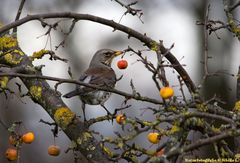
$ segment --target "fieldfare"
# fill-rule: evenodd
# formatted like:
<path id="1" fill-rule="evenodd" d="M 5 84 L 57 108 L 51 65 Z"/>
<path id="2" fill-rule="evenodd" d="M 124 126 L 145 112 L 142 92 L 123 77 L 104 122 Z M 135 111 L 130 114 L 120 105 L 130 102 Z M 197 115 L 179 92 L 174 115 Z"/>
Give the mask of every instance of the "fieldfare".
<path id="1" fill-rule="evenodd" d="M 123 53 L 122 51 L 115 51 L 108 49 L 101 49 L 96 52 L 93 57 L 91 61 L 88 69 L 80 76 L 79 81 L 83 81 L 82 82 L 91 84 L 99 87 L 110 88 L 114 88 L 117 80 L 116 75 L 114 71 L 111 67 L 111 65 L 113 58 Z M 106 110 L 109 115 L 110 113 L 106 108 L 104 105 L 105 101 L 110 97 L 111 93 L 105 91 L 99 90 L 92 88 L 78 85 L 75 90 L 72 91 L 64 95 L 63 97 L 68 98 L 70 98 L 74 96 L 79 96 L 82 102 L 82 107 L 83 111 L 84 121 L 86 121 L 85 112 L 85 104 L 94 105 L 100 105 Z"/>

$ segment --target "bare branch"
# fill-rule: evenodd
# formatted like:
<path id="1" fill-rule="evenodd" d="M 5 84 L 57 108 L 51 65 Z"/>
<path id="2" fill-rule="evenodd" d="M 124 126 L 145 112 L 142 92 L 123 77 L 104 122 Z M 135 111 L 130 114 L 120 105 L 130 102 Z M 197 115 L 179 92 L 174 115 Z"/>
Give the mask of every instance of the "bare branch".
<path id="1" fill-rule="evenodd" d="M 125 14 L 126 16 L 128 13 L 134 16 L 137 15 L 140 21 L 143 23 L 142 19 L 141 18 L 143 14 L 142 10 L 133 8 L 131 6 L 135 5 L 139 2 L 137 1 L 133 2 L 128 4 L 127 5 L 118 0 L 113 0 L 116 2 L 121 5 L 121 6 L 126 8 L 127 10 L 122 16 L 122 18 L 121 16 L 119 23 Z"/>
<path id="2" fill-rule="evenodd" d="M 78 80 L 66 79 L 59 78 L 47 76 L 39 75 L 24 74 L 18 73 L 0 73 L 0 76 L 8 76 L 24 78 L 42 79 L 54 81 L 58 81 L 60 83 L 69 83 L 82 85 L 88 87 L 106 91 L 118 94 L 128 98 L 128 99 L 132 99 L 130 98 L 137 100 L 149 102 L 155 104 L 162 104 L 162 102 L 155 99 L 150 98 L 143 96 L 139 96 L 139 94 L 131 94 L 121 91 L 114 89 L 110 89 L 105 87 L 101 87 L 86 83 L 82 82 Z"/>
<path id="3" fill-rule="evenodd" d="M 238 1 L 233 5 L 229 7 L 229 12 L 231 12 L 235 9 L 240 6 L 240 0 Z"/>
<path id="4" fill-rule="evenodd" d="M 169 61 L 169 62 L 174 65 L 178 65 L 177 66 L 173 68 L 177 71 L 184 81 L 187 87 L 191 93 L 196 92 L 196 87 L 192 80 L 186 71 L 172 53 L 167 51 L 169 50 L 162 45 L 161 45 L 155 41 L 145 35 L 138 32 L 128 27 L 115 22 L 114 21 L 91 15 L 85 14 L 80 14 L 68 12 L 63 12 L 65 13 L 51 13 L 43 14 L 29 15 L 19 20 L 4 26 L 0 29 L 0 34 L 10 29 L 23 24 L 30 21 L 35 20 L 45 19 L 54 18 L 73 18 L 77 20 L 87 20 L 100 23 L 114 28 L 115 29 L 124 32 L 130 36 L 135 38 L 144 43 L 148 48 L 152 50 L 156 50 L 157 47 L 159 47 L 161 52 L 166 55 L 165 56 Z"/>
<path id="5" fill-rule="evenodd" d="M 25 2 L 25 0 L 21 0 L 21 2 L 16 16 L 15 21 L 19 20 L 20 16 L 22 12 L 23 7 Z M 13 30 L 14 33 L 17 34 L 17 28 L 16 26 Z"/>
<path id="6" fill-rule="evenodd" d="M 240 130 L 236 130 L 234 129 L 235 130 L 230 130 L 222 133 L 218 135 L 204 139 L 201 139 L 189 145 L 185 146 L 181 147 L 183 148 L 178 148 L 174 150 L 173 150 L 166 154 L 166 157 L 169 158 L 173 156 L 181 154 L 181 153 L 190 151 L 198 148 L 202 146 L 207 145 L 211 143 L 216 142 L 220 140 L 222 140 L 229 137 L 239 136 L 240 134 Z"/>
<path id="7" fill-rule="evenodd" d="M 64 35 L 65 35 L 63 40 L 58 44 L 60 45 L 55 46 L 55 50 L 57 50 L 60 46 L 64 46 L 65 42 L 67 38 L 73 30 L 77 21 L 78 20 L 73 19 L 75 20 L 73 20 L 68 32 L 64 33 Z"/>
<path id="8" fill-rule="evenodd" d="M 204 69 L 205 75 L 204 73 L 204 78 L 207 78 L 208 74 L 209 76 L 208 63 L 208 58 L 209 60 L 208 51 L 208 31 L 207 33 L 208 28 L 207 21 L 208 23 L 208 18 L 210 7 L 210 5 L 208 5 L 206 12 L 204 24 L 205 25 L 204 28 Z"/>

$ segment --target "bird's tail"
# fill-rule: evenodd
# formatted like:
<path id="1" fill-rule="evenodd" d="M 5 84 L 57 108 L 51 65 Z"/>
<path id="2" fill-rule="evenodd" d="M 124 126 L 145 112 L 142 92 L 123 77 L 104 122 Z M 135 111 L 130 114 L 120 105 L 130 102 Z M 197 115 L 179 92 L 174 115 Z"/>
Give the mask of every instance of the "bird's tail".
<path id="1" fill-rule="evenodd" d="M 72 91 L 62 96 L 66 98 L 71 98 L 71 97 L 79 95 L 79 92 L 77 90 L 73 90 L 75 91 Z"/>

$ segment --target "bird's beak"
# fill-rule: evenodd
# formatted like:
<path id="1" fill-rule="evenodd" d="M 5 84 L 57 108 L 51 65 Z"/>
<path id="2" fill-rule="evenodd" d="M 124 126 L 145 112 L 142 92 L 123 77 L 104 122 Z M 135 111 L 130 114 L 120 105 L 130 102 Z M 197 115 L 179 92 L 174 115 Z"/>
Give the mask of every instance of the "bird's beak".
<path id="1" fill-rule="evenodd" d="M 108 59 L 107 59 L 105 63 L 109 65 L 110 63 L 111 65 L 112 60 L 116 57 L 124 53 L 123 51 L 114 51 L 113 55 Z"/>
<path id="2" fill-rule="evenodd" d="M 124 53 L 123 51 L 115 51 L 114 56 L 115 57 L 120 55 Z"/>

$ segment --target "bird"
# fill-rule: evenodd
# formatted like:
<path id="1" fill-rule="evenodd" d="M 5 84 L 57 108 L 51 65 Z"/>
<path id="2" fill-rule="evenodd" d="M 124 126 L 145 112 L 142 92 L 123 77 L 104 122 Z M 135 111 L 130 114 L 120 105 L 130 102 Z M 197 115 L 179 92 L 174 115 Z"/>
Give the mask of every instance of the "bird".
<path id="1" fill-rule="evenodd" d="M 79 81 L 90 84 L 100 87 L 109 88 L 114 88 L 117 81 L 116 75 L 114 71 L 111 67 L 111 64 L 114 58 L 122 54 L 124 52 L 122 51 L 117 51 L 109 49 L 101 49 L 96 52 L 92 58 L 90 63 L 88 69 L 83 72 L 80 76 Z M 82 108 L 84 121 L 86 121 L 85 109 L 85 105 L 87 104 L 92 105 L 100 105 L 106 110 L 107 114 L 111 114 L 110 113 L 104 105 L 104 104 L 109 98 L 111 94 L 110 92 L 99 90 L 81 85 L 77 85 L 75 90 L 72 91 L 62 96 L 68 98 L 70 98 L 75 96 L 79 96 L 81 101 L 82 101 Z"/>

